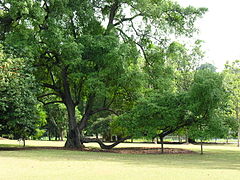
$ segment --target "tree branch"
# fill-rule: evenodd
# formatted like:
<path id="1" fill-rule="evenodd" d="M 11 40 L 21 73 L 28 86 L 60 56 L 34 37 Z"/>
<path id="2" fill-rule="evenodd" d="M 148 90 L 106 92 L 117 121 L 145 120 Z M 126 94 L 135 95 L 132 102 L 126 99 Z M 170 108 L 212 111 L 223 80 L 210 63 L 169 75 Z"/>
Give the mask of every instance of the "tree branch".
<path id="1" fill-rule="evenodd" d="M 41 95 L 36 98 L 42 98 L 47 96 L 54 95 L 58 96 L 58 94 L 56 93 L 50 93 L 42 95 Z"/>
<path id="2" fill-rule="evenodd" d="M 132 17 L 128 18 L 124 18 L 112 25 L 116 26 L 126 21 L 131 21 L 137 17 L 142 15 L 142 13 L 138 13 L 140 14 L 137 14 Z"/>
<path id="3" fill-rule="evenodd" d="M 59 88 L 54 85 L 49 84 L 47 83 L 43 83 L 42 86 L 53 90 L 57 92 L 62 96 L 63 93 L 62 92 L 60 89 L 61 88 Z"/>
<path id="4" fill-rule="evenodd" d="M 86 126 L 88 120 L 91 114 L 92 108 L 94 102 L 95 96 L 95 94 L 93 94 L 89 95 L 89 96 L 86 107 L 85 112 L 79 124 L 78 123 L 78 127 L 80 131 L 84 129 Z"/>
<path id="5" fill-rule="evenodd" d="M 131 138 L 131 136 L 127 136 L 127 137 L 121 139 L 117 141 L 110 145 L 105 145 L 100 139 L 96 138 L 83 138 L 83 143 L 87 143 L 94 142 L 98 143 L 102 149 L 111 149 L 120 143 L 124 142 L 126 140 Z"/>
<path id="6" fill-rule="evenodd" d="M 109 21 L 107 26 L 106 35 L 112 28 L 113 26 L 114 28 L 114 24 L 113 24 L 115 16 L 116 16 L 117 11 L 119 7 L 119 1 L 118 0 L 114 0 L 116 1 L 112 4 L 109 15 Z"/>
<path id="7" fill-rule="evenodd" d="M 47 103 L 42 100 L 39 98 L 37 98 L 39 102 L 40 102 L 45 106 L 46 105 L 58 103 L 65 103 L 62 101 L 55 101 L 47 102 Z"/>
<path id="8" fill-rule="evenodd" d="M 44 103 L 44 105 L 46 105 L 58 103 L 65 103 L 62 101 L 52 101 L 50 102 Z"/>

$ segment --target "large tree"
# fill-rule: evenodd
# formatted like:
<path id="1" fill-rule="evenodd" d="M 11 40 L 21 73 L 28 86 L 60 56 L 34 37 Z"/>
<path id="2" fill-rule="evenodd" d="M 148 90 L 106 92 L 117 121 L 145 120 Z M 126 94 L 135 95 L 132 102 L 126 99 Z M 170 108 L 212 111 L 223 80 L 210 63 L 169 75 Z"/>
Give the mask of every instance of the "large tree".
<path id="1" fill-rule="evenodd" d="M 4 41 L 5 48 L 8 52 L 24 58 L 33 59 L 36 69 L 35 73 L 36 77 L 43 87 L 45 87 L 45 92 L 38 97 L 45 104 L 55 103 L 56 102 L 65 104 L 68 114 L 68 137 L 66 147 L 82 147 L 83 142 L 87 142 L 81 136 L 81 132 L 86 128 L 87 122 L 93 114 L 103 111 L 108 111 L 113 112 L 109 107 L 115 102 L 115 97 L 120 94 L 124 94 L 128 95 L 138 87 L 138 74 L 139 70 L 138 61 L 140 55 L 143 54 L 145 63 L 148 63 L 148 54 L 145 52 L 151 43 L 163 44 L 171 33 L 190 36 L 194 30 L 194 23 L 197 17 L 200 17 L 207 9 L 190 7 L 183 8 L 176 3 L 169 0 L 153 1 L 155 0 L 136 0 L 132 1 L 124 0 L 101 0 L 97 1 L 87 0 L 24 0 L 20 1 L 14 0 L 1 0 L 1 41 Z M 78 121 L 75 115 L 75 108 L 80 105 L 82 112 L 82 119 Z M 46 99 L 51 101 L 45 102 Z"/>

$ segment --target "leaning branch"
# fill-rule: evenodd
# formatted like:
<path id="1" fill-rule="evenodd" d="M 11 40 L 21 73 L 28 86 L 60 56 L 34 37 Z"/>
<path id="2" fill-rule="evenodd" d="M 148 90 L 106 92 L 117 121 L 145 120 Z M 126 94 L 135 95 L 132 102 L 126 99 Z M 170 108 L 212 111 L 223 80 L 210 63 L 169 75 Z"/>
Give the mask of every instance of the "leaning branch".
<path id="1" fill-rule="evenodd" d="M 43 100 L 39 99 L 37 100 L 42 103 L 44 106 L 52 104 L 61 103 L 65 103 L 62 101 L 58 101 L 44 102 Z"/>
<path id="2" fill-rule="evenodd" d="M 59 103 L 65 103 L 62 101 L 52 101 L 50 102 L 44 103 L 44 105 L 54 104 Z"/>

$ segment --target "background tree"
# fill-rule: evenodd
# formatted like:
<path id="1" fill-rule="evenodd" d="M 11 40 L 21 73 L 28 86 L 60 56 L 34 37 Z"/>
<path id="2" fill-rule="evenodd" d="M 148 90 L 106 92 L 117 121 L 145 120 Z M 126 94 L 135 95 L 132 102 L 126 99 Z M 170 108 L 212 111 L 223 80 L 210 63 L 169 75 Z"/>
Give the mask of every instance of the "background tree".
<path id="1" fill-rule="evenodd" d="M 0 134 L 3 135 L 13 136 L 14 139 L 19 139 L 21 138 L 24 142 L 25 147 L 25 139 L 34 134 L 38 124 L 41 123 L 41 119 L 39 118 L 39 114 L 37 108 L 37 101 L 35 95 L 36 91 L 35 84 L 35 80 L 30 72 L 31 68 L 23 59 L 19 59 L 10 57 L 5 55 L 1 50 L 0 55 L 0 110 L 1 114 L 0 119 Z"/>
<path id="2" fill-rule="evenodd" d="M 240 61 L 238 60 L 235 61 L 231 63 L 227 63 L 225 66 L 224 72 L 225 76 L 225 81 L 226 87 L 230 95 L 230 97 L 229 104 L 231 108 L 233 113 L 232 114 L 236 120 L 238 129 L 237 131 L 238 137 L 238 142 L 237 146 L 240 147 L 240 119 L 239 115 L 240 111 Z"/>
<path id="3" fill-rule="evenodd" d="M 46 119 L 47 123 L 46 124 L 44 127 L 47 129 L 47 133 L 50 141 L 51 139 L 51 137 L 55 137 L 55 140 L 63 140 L 64 137 L 67 130 L 67 116 L 65 107 L 60 104 L 51 104 L 44 107 L 47 116 Z"/>

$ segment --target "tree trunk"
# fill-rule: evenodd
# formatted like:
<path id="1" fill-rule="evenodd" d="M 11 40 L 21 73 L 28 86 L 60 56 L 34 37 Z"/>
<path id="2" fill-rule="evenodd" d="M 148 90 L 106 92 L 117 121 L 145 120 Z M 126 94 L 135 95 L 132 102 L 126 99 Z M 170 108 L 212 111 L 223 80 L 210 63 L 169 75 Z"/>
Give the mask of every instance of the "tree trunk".
<path id="1" fill-rule="evenodd" d="M 74 105 L 69 103 L 70 104 L 66 104 L 67 108 L 68 116 L 68 124 L 69 128 L 67 138 L 67 140 L 65 144 L 65 147 L 70 148 L 83 148 L 83 145 L 80 139 L 80 132 L 77 126 L 77 124 L 75 114 L 75 107 Z"/>
<path id="2" fill-rule="evenodd" d="M 27 146 L 26 145 L 25 138 L 21 139 L 23 140 L 23 147 Z"/>
<path id="3" fill-rule="evenodd" d="M 163 155 L 164 151 L 164 145 L 163 138 L 164 137 L 160 136 L 161 148 L 161 152 Z"/>
<path id="4" fill-rule="evenodd" d="M 79 129 L 77 125 L 75 109 L 76 105 L 73 100 L 71 94 L 70 87 L 68 81 L 68 75 L 67 71 L 68 67 L 65 67 L 62 72 L 63 83 L 64 91 L 62 95 L 62 98 L 64 102 L 67 109 L 68 115 L 68 131 L 67 140 L 65 144 L 65 147 L 72 148 L 83 148 L 83 145 L 80 139 L 80 133 Z"/>
<path id="5" fill-rule="evenodd" d="M 59 134 L 60 138 L 59 136 L 61 142 L 62 140 L 63 142 L 63 130 L 61 129 L 59 130 Z"/>
<path id="6" fill-rule="evenodd" d="M 201 146 L 201 155 L 203 155 L 203 142 L 201 138 L 201 144 L 200 142 Z"/>
<path id="7" fill-rule="evenodd" d="M 58 139 L 58 133 L 56 129 L 55 134 L 55 141 L 59 140 Z"/>
<path id="8" fill-rule="evenodd" d="M 51 136 L 50 131 L 49 129 L 48 134 L 49 141 L 51 141 Z"/>

